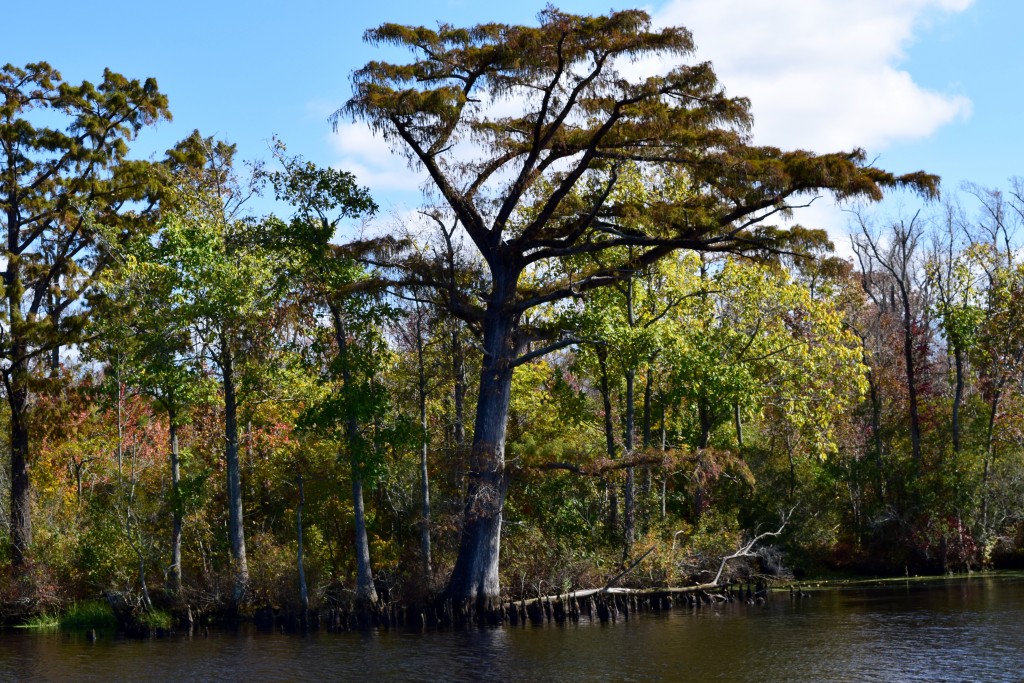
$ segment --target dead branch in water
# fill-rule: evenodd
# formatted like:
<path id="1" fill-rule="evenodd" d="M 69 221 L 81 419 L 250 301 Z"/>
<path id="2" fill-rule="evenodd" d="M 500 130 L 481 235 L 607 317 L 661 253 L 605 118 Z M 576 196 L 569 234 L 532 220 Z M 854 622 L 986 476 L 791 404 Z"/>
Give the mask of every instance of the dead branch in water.
<path id="1" fill-rule="evenodd" d="M 722 558 L 718 571 L 711 582 L 682 587 L 667 587 L 636 589 L 614 587 L 614 584 L 638 566 L 658 546 L 653 546 L 637 559 L 627 568 L 612 578 L 602 587 L 562 593 L 517 601 L 510 601 L 510 604 L 519 604 L 526 606 L 539 602 L 586 598 L 602 594 L 623 595 L 632 595 L 644 597 L 667 597 L 671 595 L 705 591 L 721 587 L 719 581 L 729 561 L 743 557 L 756 557 L 755 547 L 764 538 L 780 536 L 787 524 L 794 509 L 790 510 L 782 515 L 781 524 L 777 530 L 757 533 L 747 542 L 735 552 Z M 675 548 L 675 534 L 673 540 L 673 552 Z"/>
<path id="2" fill-rule="evenodd" d="M 751 557 L 757 555 L 753 550 L 757 543 L 764 538 L 780 536 L 785 527 L 794 509 L 791 509 L 782 516 L 782 520 L 779 528 L 773 532 L 764 532 L 760 534 L 756 534 L 748 543 L 744 545 L 736 552 L 722 558 L 720 566 L 711 585 L 716 587 L 727 564 L 730 560 L 742 557 Z"/>

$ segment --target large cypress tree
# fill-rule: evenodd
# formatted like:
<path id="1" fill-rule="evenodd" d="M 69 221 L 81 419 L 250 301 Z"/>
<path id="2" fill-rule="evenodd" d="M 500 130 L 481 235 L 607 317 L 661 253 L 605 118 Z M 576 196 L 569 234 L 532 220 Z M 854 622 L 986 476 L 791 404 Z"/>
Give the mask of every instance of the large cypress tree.
<path id="1" fill-rule="evenodd" d="M 550 7 L 540 13 L 538 26 L 484 24 L 462 29 L 442 24 L 436 29 L 385 24 L 365 34 L 368 42 L 408 48 L 414 55 L 408 63 L 371 62 L 353 74 L 354 96 L 335 114 L 365 120 L 427 174 L 446 211 L 457 220 L 486 265 L 482 284 L 436 272 L 421 260 L 398 265 L 416 271 L 407 276 L 443 291 L 442 301 L 480 333 L 484 353 L 458 558 L 446 591 L 451 598 L 487 607 L 499 598 L 498 566 L 502 512 L 508 484 L 504 450 L 513 369 L 544 352 L 572 344 L 572 339 L 528 322 L 531 309 L 620 281 L 676 249 L 730 252 L 786 248 L 787 231 L 758 229 L 760 223 L 792 208 L 791 199 L 826 191 L 838 197 L 879 199 L 884 187 L 907 186 L 934 195 L 938 178 L 921 173 L 898 177 L 867 165 L 862 150 L 823 155 L 751 145 L 749 101 L 726 95 L 709 63 L 691 63 L 694 41 L 685 27 L 652 29 L 649 15 L 637 9 L 593 17 L 569 15 Z M 690 192 L 672 200 L 615 192 L 625 162 L 646 169 L 666 165 L 687 179 Z M 636 60 L 666 61 L 673 66 L 663 74 L 627 78 L 623 70 Z"/>

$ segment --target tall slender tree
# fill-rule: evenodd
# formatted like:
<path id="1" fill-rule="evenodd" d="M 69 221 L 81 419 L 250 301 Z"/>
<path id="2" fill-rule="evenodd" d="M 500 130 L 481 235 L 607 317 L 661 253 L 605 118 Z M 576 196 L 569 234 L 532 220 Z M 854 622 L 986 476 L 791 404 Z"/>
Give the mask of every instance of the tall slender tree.
<path id="1" fill-rule="evenodd" d="M 343 221 L 374 213 L 376 206 L 366 189 L 358 185 L 350 173 L 319 167 L 298 157 L 289 157 L 280 143 L 274 152 L 284 169 L 265 174 L 279 200 L 288 201 L 295 209 L 288 224 L 280 224 L 273 242 L 290 255 L 295 283 L 311 294 L 313 308 L 325 313 L 331 324 L 334 356 L 325 380 L 335 388 L 332 395 L 308 408 L 304 419 L 309 425 L 328 430 L 340 428 L 343 433 L 341 455 L 350 465 L 357 568 L 356 602 L 363 611 L 379 600 L 374 586 L 364 496 L 364 483 L 377 465 L 375 438 L 380 434 L 371 427 L 385 408 L 387 398 L 377 378 L 385 356 L 381 329 L 391 310 L 379 301 L 380 288 L 367 274 L 355 258 L 375 249 L 386 249 L 386 241 L 354 242 L 340 246 L 332 242 Z"/>
<path id="2" fill-rule="evenodd" d="M 172 295 L 190 325 L 198 347 L 204 351 L 204 360 L 215 367 L 224 406 L 223 428 L 228 508 L 228 531 L 234 575 L 233 601 L 237 604 L 245 598 L 249 580 L 248 562 L 245 541 L 240 452 L 240 412 L 252 395 L 255 375 L 266 369 L 259 364 L 269 355 L 266 343 L 271 336 L 261 333 L 288 287 L 287 269 L 280 253 L 267 248 L 264 237 L 267 229 L 261 222 L 243 214 L 243 206 L 256 190 L 256 179 L 242 179 L 233 166 L 235 146 L 203 137 L 196 132 L 176 151 L 180 160 L 192 159 L 176 177 L 179 195 L 176 208 L 163 222 L 154 255 L 156 264 L 177 270 L 177 282 Z"/>
<path id="3" fill-rule="evenodd" d="M 11 551 L 14 564 L 24 564 L 32 542 L 29 420 L 32 366 L 37 358 L 53 359 L 59 347 L 75 342 L 86 313 L 80 305 L 84 294 L 108 262 L 107 244 L 151 227 L 160 196 L 162 170 L 158 164 L 128 159 L 129 145 L 142 128 L 170 116 L 165 98 L 154 79 L 133 80 L 107 70 L 98 85 L 85 81 L 77 86 L 63 81 L 60 73 L 43 61 L 20 68 L 7 64 L 0 69 L 0 225 L 3 231 L 4 289 L 0 346 L 3 368 L 0 372 L 11 414 L 10 453 L 11 477 Z"/>

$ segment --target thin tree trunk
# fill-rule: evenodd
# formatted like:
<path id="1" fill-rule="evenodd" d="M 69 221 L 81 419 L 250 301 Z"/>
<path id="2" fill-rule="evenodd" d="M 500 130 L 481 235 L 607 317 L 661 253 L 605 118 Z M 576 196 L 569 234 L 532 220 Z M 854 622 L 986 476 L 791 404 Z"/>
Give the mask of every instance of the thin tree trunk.
<path id="1" fill-rule="evenodd" d="M 665 519 L 667 515 L 667 488 L 668 474 L 664 473 L 662 478 L 661 487 L 661 519 Z M 661 450 L 664 455 L 667 448 L 666 408 L 663 403 L 661 414 Z"/>
<path id="2" fill-rule="evenodd" d="M 303 524 L 302 519 L 305 501 L 303 477 L 301 471 L 297 475 L 298 503 L 296 511 L 297 551 L 297 567 L 299 584 L 300 602 L 302 611 L 301 620 L 304 628 L 306 626 L 309 607 L 309 601 L 304 562 Z"/>
<path id="3" fill-rule="evenodd" d="M 460 332 L 457 328 L 452 333 L 452 346 L 453 352 L 452 356 L 454 383 L 453 396 L 455 417 L 453 428 L 453 435 L 456 448 L 461 449 L 465 443 L 465 398 L 466 392 L 465 369 L 465 354 Z"/>
<path id="4" fill-rule="evenodd" d="M 229 537 L 235 574 L 235 582 L 232 598 L 236 605 L 242 602 L 245 597 L 249 580 L 243 521 L 243 508 L 240 471 L 237 411 L 237 400 L 233 370 L 233 354 L 226 334 L 221 335 L 221 368 L 223 380 L 225 411 L 225 456 L 226 460 L 229 516 Z"/>
<path id="5" fill-rule="evenodd" d="M 712 426 L 712 418 L 711 411 L 702 399 L 698 404 L 698 416 L 701 430 L 698 442 L 698 448 L 703 451 L 708 448 L 710 440 L 710 434 Z M 707 493 L 702 472 L 696 472 L 694 492 L 693 510 L 694 522 L 698 522 L 703 515 L 707 499 Z"/>
<path id="6" fill-rule="evenodd" d="M 596 351 L 599 365 L 600 377 L 600 391 L 602 398 L 604 417 L 604 426 L 607 454 L 610 459 L 616 459 L 616 448 L 612 410 L 611 396 L 607 363 L 607 352 L 603 346 L 599 346 Z M 607 524 L 609 532 L 614 536 L 617 532 L 618 526 L 618 496 L 615 486 L 608 486 L 609 507 Z"/>
<path id="7" fill-rule="evenodd" d="M 964 366 L 963 351 L 958 345 L 954 350 L 955 384 L 952 412 L 952 435 L 953 449 L 955 453 L 959 453 L 961 448 L 961 432 L 960 415 L 962 400 L 964 389 Z"/>
<path id="8" fill-rule="evenodd" d="M 183 503 L 181 499 L 180 484 L 180 459 L 177 417 L 174 407 L 168 409 L 170 445 L 170 462 L 172 489 L 171 495 L 172 499 L 173 519 L 171 551 L 171 564 L 169 580 L 169 587 L 175 593 L 180 592 L 182 576 L 181 569 Z"/>
<path id="9" fill-rule="evenodd" d="M 873 371 L 869 370 L 867 376 L 871 406 L 871 426 L 874 456 L 877 479 L 877 495 L 879 504 L 885 504 L 885 481 L 883 461 L 883 443 L 881 429 L 881 419 L 882 411 L 881 398 L 874 377 Z"/>
<path id="10" fill-rule="evenodd" d="M 635 469 L 631 466 L 626 468 L 626 479 L 624 487 L 623 544 L 623 556 L 624 560 L 628 557 L 635 539 Z M 636 370 L 633 366 L 625 372 L 626 398 L 624 448 L 627 455 L 632 457 L 634 449 L 635 419 L 635 384 Z M 632 328 L 636 328 L 637 324 L 635 315 L 634 288 L 635 284 L 633 278 L 629 278 L 626 283 L 626 307 L 628 325 Z"/>
<path id="11" fill-rule="evenodd" d="M 704 449 L 709 446 L 712 421 L 711 409 L 706 404 L 704 400 L 700 400 L 698 404 L 698 415 L 700 426 L 700 433 L 698 441 L 698 448 Z"/>
<path id="12" fill-rule="evenodd" d="M 642 445 L 645 451 L 651 447 L 652 439 L 652 420 L 653 367 L 648 365 L 645 381 L 643 412 L 643 438 Z M 652 484 L 652 471 L 650 465 L 645 465 L 642 491 L 645 501 L 649 496 Z M 645 525 L 649 522 L 649 513 L 648 506 L 644 506 Z"/>
<path id="13" fill-rule="evenodd" d="M 465 402 L 467 390 L 465 372 L 465 349 L 460 330 L 457 323 L 451 334 L 452 368 L 454 383 L 452 395 L 454 407 L 454 414 L 452 435 L 453 439 L 453 446 L 452 471 L 454 475 L 454 490 L 462 490 L 465 485 L 464 477 L 469 464 L 465 461 L 466 445 L 465 420 Z"/>
<path id="14" fill-rule="evenodd" d="M 734 421 L 737 439 L 738 448 L 742 451 L 744 447 L 742 420 L 741 409 L 738 401 L 734 406 Z"/>
<path id="15" fill-rule="evenodd" d="M 84 458 L 80 460 L 72 459 L 72 466 L 76 482 L 76 507 L 79 511 L 79 518 L 83 491 L 83 470 L 85 463 L 85 459 Z"/>
<path id="16" fill-rule="evenodd" d="M 352 463 L 352 492 L 356 540 L 357 580 L 355 597 L 357 605 L 364 609 L 377 602 L 377 596 L 373 580 L 372 567 L 370 556 L 363 495 L 363 482 L 357 463 Z"/>
<path id="17" fill-rule="evenodd" d="M 3 273 L 4 287 L 8 310 L 8 335 L 10 368 L 4 375 L 9 406 L 11 411 L 10 452 L 11 477 L 10 524 L 10 539 L 12 563 L 15 568 L 23 567 L 26 563 L 32 542 L 31 495 L 28 467 L 29 447 L 28 407 L 29 403 L 29 371 L 26 358 L 27 350 L 25 323 L 22 308 L 25 291 L 22 272 L 18 206 L 12 200 L 7 206 L 7 231 L 6 268 Z"/>
<path id="18" fill-rule="evenodd" d="M 377 602 L 378 598 L 373 581 L 373 576 L 366 522 L 363 495 L 363 483 L 361 467 L 358 455 L 360 450 L 359 426 L 355 413 L 351 411 L 346 420 L 346 437 L 350 467 L 355 529 L 355 549 L 357 564 L 357 576 L 355 597 L 358 608 L 364 610 Z M 335 302 L 329 302 L 329 308 L 332 314 L 343 382 L 346 389 L 353 389 L 350 365 L 348 355 L 348 341 L 345 320 L 341 310 Z"/>
<path id="19" fill-rule="evenodd" d="M 623 549 L 624 557 L 628 557 L 635 539 L 635 486 L 634 467 L 627 467 L 624 491 L 623 540 Z M 627 454 L 632 455 L 634 446 L 635 416 L 635 370 L 631 369 L 626 372 L 626 421 L 624 433 L 624 446 Z"/>
<path id="20" fill-rule="evenodd" d="M 431 513 L 428 462 L 429 436 L 427 416 L 427 382 L 425 365 L 422 323 L 422 312 L 417 310 L 416 323 L 416 333 L 418 372 L 418 395 L 422 443 L 420 455 L 421 493 L 421 507 L 420 534 L 422 567 L 425 583 L 429 586 L 432 574 L 430 527 Z"/>
<path id="21" fill-rule="evenodd" d="M 908 405 L 912 451 L 914 462 L 920 468 L 923 464 L 923 460 L 921 448 L 921 438 L 916 369 L 914 365 L 914 352 L 913 323 L 908 295 L 904 292 L 903 297 L 904 314 L 903 318 L 904 338 L 904 359 L 908 393 Z"/>
<path id="22" fill-rule="evenodd" d="M 26 564 L 32 541 L 31 502 L 31 494 L 28 467 L 29 450 L 28 409 L 28 390 L 24 383 L 27 372 L 21 366 L 12 369 L 8 393 L 8 400 L 11 411 L 11 529 L 10 534 L 12 563 L 14 567 L 22 567 Z"/>
<path id="23" fill-rule="evenodd" d="M 118 475 L 120 477 L 123 473 L 123 467 L 124 451 L 123 447 L 124 437 L 124 384 L 121 377 L 121 366 L 120 357 L 118 357 L 116 371 L 117 387 L 117 398 L 116 402 L 117 410 L 117 443 L 115 451 Z"/>
<path id="24" fill-rule="evenodd" d="M 793 455 L 791 436 L 787 428 L 785 439 L 789 468 L 789 500 L 792 501 L 795 494 L 796 477 L 795 470 L 795 461 Z"/>
<path id="25" fill-rule="evenodd" d="M 428 444 L 424 443 L 421 450 L 421 460 L 420 464 L 421 474 L 421 496 L 422 500 L 421 525 L 421 549 L 424 577 L 429 584 L 432 574 L 431 543 L 430 535 L 431 517 L 430 488 L 427 455 Z"/>
<path id="26" fill-rule="evenodd" d="M 1001 396 L 1001 389 L 997 388 L 993 392 L 990 403 L 990 410 L 986 436 L 986 444 L 981 485 L 981 501 L 980 520 L 981 528 L 980 532 L 982 561 L 984 562 L 988 551 L 989 521 L 989 498 L 988 483 L 990 476 L 991 466 L 995 456 L 994 428 Z"/>

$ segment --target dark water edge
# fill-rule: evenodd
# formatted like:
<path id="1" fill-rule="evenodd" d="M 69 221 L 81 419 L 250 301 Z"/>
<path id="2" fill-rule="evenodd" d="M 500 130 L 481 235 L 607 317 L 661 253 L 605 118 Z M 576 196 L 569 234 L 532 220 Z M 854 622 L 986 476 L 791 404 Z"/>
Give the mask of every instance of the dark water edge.
<path id="1" fill-rule="evenodd" d="M 787 591 L 774 592 L 764 607 L 736 603 L 701 609 L 679 608 L 663 613 L 644 613 L 611 625 L 524 626 L 420 634 L 382 631 L 298 636 L 256 632 L 253 628 L 213 632 L 207 637 L 125 640 L 106 636 L 91 644 L 83 633 L 36 633 L 13 630 L 0 631 L 0 681 L 348 681 L 809 681 L 1023 681 L 1024 673 L 1024 579 L 1018 574 L 888 582 L 812 591 L 811 598 L 791 598 Z"/>

